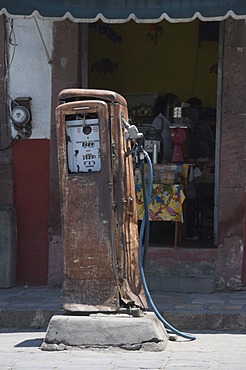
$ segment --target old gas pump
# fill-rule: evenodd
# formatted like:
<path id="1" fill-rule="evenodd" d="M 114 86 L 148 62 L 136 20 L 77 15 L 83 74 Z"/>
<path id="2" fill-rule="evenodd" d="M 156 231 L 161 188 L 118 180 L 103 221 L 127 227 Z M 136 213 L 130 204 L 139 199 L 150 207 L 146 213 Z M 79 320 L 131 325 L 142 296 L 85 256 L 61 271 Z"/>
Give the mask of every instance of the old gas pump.
<path id="1" fill-rule="evenodd" d="M 164 327 L 153 313 L 146 311 L 147 304 L 139 266 L 142 260 L 139 254 L 137 216 L 135 204 L 135 192 L 131 139 L 137 140 L 141 135 L 135 126 L 128 123 L 127 103 L 123 97 L 113 91 L 80 89 L 63 90 L 59 95 L 60 105 L 56 108 L 58 160 L 61 200 L 64 264 L 64 281 L 62 291 L 62 304 L 66 315 L 56 315 L 51 318 L 41 350 L 66 349 L 67 345 L 85 348 L 94 347 L 104 348 L 111 346 L 127 349 L 164 350 L 167 344 L 167 336 Z"/>
<path id="2" fill-rule="evenodd" d="M 58 161 L 61 198 L 63 251 L 64 255 L 64 281 L 62 289 L 62 304 L 66 315 L 56 315 L 51 318 L 41 350 L 56 350 L 60 344 L 64 350 L 67 345 L 80 347 L 103 347 L 116 346 L 126 349 L 140 349 L 161 351 L 166 348 L 168 338 L 164 325 L 174 330 L 161 316 L 155 307 L 150 296 L 143 273 L 141 243 L 144 228 L 142 223 L 139 239 L 138 234 L 137 215 L 135 203 L 135 188 L 133 172 L 133 164 L 131 140 L 137 145 L 137 139 L 141 136 L 136 127 L 128 122 L 127 103 L 122 96 L 112 91 L 81 89 L 67 89 L 59 94 L 60 105 L 56 108 Z M 154 312 L 147 312 L 146 296 Z M 141 162 L 145 159 L 140 149 L 139 158 Z M 151 186 L 149 186 L 148 199 L 150 198 Z M 147 154 L 147 161 L 151 162 Z"/>
<path id="3" fill-rule="evenodd" d="M 127 103 L 123 97 L 116 93 L 110 91 L 81 89 L 69 89 L 61 92 L 59 96 L 60 104 L 56 109 L 57 127 L 57 140 L 59 173 L 62 208 L 63 245 L 64 255 L 64 278 L 62 300 L 64 309 L 69 312 L 118 312 L 123 309 L 146 308 L 146 301 L 139 274 L 138 259 L 138 240 L 137 217 L 135 206 L 135 192 L 132 163 L 132 157 L 127 154 L 129 150 L 128 131 L 125 123 L 128 119 Z"/>

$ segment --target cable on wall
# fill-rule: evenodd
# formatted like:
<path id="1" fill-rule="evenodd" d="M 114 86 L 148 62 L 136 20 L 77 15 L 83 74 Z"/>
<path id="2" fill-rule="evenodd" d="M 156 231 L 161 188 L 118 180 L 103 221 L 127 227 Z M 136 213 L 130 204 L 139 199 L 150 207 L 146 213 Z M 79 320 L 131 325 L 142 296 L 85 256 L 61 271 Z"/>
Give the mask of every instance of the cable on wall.
<path id="1" fill-rule="evenodd" d="M 49 55 L 48 50 L 45 43 L 44 39 L 39 26 L 37 20 L 35 16 L 34 19 L 39 35 L 41 40 L 41 42 L 44 48 L 48 61 L 49 64 L 53 63 L 52 62 L 52 61 Z"/>

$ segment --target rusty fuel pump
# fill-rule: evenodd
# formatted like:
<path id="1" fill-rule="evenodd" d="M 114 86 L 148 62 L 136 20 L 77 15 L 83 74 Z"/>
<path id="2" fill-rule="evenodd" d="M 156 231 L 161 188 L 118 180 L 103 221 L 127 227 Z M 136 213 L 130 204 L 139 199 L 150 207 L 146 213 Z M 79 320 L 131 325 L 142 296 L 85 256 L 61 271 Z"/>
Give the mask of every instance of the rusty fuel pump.
<path id="1" fill-rule="evenodd" d="M 137 217 L 135 205 L 135 193 L 132 162 L 132 157 L 126 154 L 129 149 L 129 143 L 126 139 L 127 129 L 124 123 L 128 120 L 127 104 L 124 98 L 118 94 L 110 91 L 96 90 L 78 90 L 63 90 L 59 96 L 60 104 L 56 109 L 58 160 L 62 206 L 63 248 L 64 252 L 64 279 L 62 299 L 64 310 L 72 312 L 84 312 L 111 311 L 118 312 L 122 309 L 138 307 L 142 309 L 146 308 L 146 301 L 140 278 L 138 264 L 138 240 Z"/>
<path id="2" fill-rule="evenodd" d="M 64 280 L 62 290 L 62 304 L 65 315 L 54 315 L 49 324 L 44 342 L 41 348 L 51 350 L 50 346 L 55 346 L 67 344 L 80 347 L 87 346 L 99 347 L 116 346 L 131 349 L 147 348 L 149 343 L 152 350 L 162 350 L 166 348 L 167 335 L 164 327 L 152 312 L 147 312 L 146 297 L 140 274 L 139 263 L 138 232 L 137 215 L 135 201 L 135 190 L 131 138 L 136 141 L 141 135 L 135 126 L 128 123 L 127 101 L 117 93 L 105 90 L 67 89 L 59 94 L 59 104 L 56 110 L 58 163 L 61 200 L 63 250 L 64 258 Z"/>
<path id="3" fill-rule="evenodd" d="M 56 110 L 58 163 L 61 200 L 62 232 L 64 263 L 64 280 L 62 290 L 62 305 L 65 315 L 56 315 L 51 318 L 41 350 L 57 350 L 65 349 L 69 346 L 103 348 L 112 346 L 133 350 L 163 351 L 166 347 L 168 338 L 174 333 L 190 340 L 196 339 L 193 335 L 180 332 L 169 324 L 159 313 L 153 302 L 145 280 L 143 262 L 146 250 L 142 254 L 142 242 L 145 231 L 145 225 L 148 221 L 148 209 L 151 196 L 153 175 L 151 161 L 138 139 L 142 136 L 134 125 L 128 122 L 127 101 L 118 93 L 106 90 L 68 89 L 59 94 L 59 104 Z M 142 168 L 142 190 L 145 199 L 145 214 L 138 236 L 138 230 L 133 169 L 133 155 Z M 144 178 L 145 158 L 149 169 L 149 182 L 147 195 Z M 152 311 L 147 311 L 147 301 Z"/>

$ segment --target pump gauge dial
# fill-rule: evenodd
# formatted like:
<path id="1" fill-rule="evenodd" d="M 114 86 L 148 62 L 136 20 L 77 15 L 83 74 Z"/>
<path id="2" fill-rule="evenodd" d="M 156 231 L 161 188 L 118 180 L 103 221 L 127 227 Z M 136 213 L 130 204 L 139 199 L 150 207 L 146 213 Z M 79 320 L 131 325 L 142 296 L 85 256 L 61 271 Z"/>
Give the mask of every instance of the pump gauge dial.
<path id="1" fill-rule="evenodd" d="M 30 119 L 30 113 L 27 108 L 26 108 L 23 106 L 15 106 L 11 112 L 11 118 L 16 126 L 24 126 Z"/>

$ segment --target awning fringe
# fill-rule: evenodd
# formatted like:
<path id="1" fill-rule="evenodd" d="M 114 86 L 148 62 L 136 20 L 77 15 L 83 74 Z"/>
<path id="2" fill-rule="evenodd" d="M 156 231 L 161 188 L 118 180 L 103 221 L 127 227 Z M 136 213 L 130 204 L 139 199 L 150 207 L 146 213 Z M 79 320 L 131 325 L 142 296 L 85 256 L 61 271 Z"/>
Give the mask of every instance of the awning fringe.
<path id="1" fill-rule="evenodd" d="M 166 20 L 171 23 L 182 23 L 194 21 L 196 19 L 203 21 L 222 21 L 230 17 L 237 19 L 246 19 L 246 15 L 237 15 L 231 10 L 225 14 L 220 16 L 210 16 L 208 17 L 204 16 L 199 12 L 195 12 L 192 17 L 184 18 L 174 18 L 170 17 L 167 13 L 163 13 L 162 15 L 157 18 L 151 18 L 147 19 L 139 18 L 133 13 L 129 14 L 128 18 L 114 18 L 116 19 L 106 18 L 102 13 L 98 13 L 95 17 L 87 18 L 79 18 L 72 16 L 71 12 L 66 12 L 63 17 L 47 16 L 42 16 L 37 10 L 33 11 L 31 15 L 15 15 L 8 12 L 6 8 L 0 9 L 0 15 L 3 14 L 8 18 L 17 19 L 15 18 L 29 19 L 35 17 L 43 20 L 47 19 L 51 19 L 55 21 L 62 21 L 68 19 L 74 22 L 81 23 L 90 23 L 97 22 L 99 19 L 105 23 L 126 23 L 132 20 L 138 23 L 144 23 L 149 24 L 158 23 L 162 21 L 162 20 Z"/>

